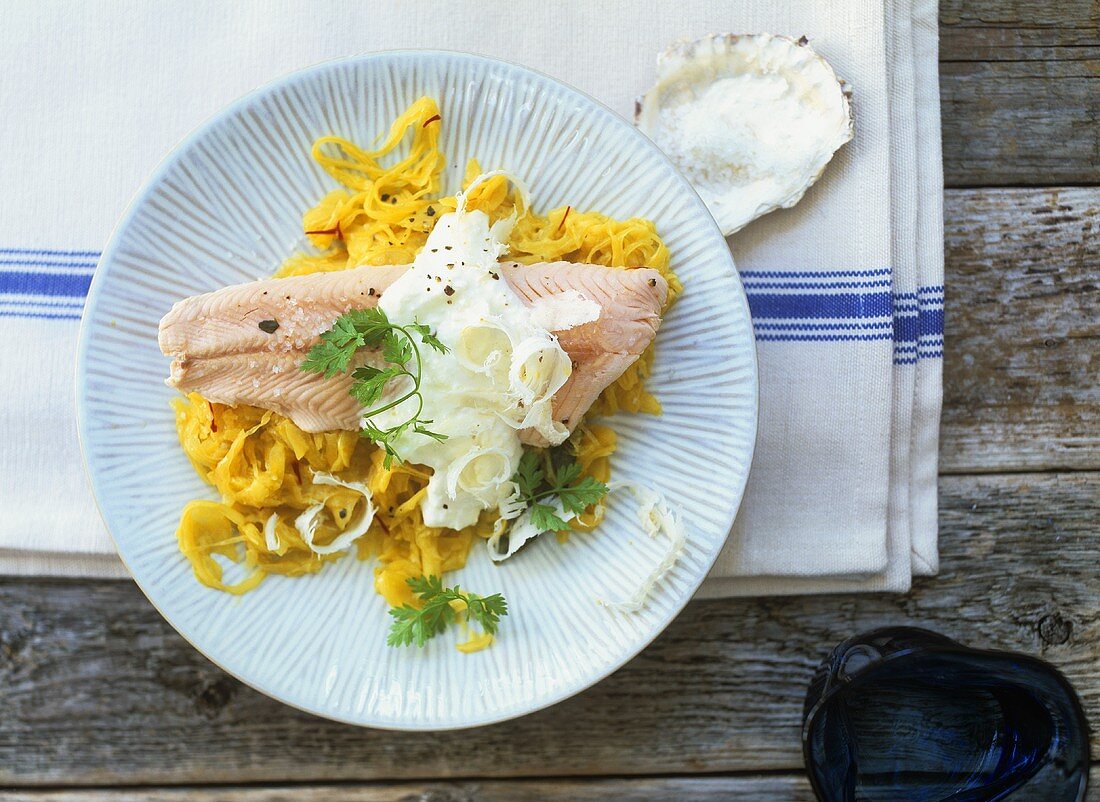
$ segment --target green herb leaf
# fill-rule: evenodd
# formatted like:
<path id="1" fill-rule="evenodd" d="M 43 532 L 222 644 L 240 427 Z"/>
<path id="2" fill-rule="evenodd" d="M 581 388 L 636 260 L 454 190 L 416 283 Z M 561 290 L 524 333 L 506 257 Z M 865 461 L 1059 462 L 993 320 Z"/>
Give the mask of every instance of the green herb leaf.
<path id="1" fill-rule="evenodd" d="M 387 637 L 387 645 L 396 646 L 410 645 L 415 642 L 422 644 L 426 637 L 420 622 L 418 610 L 406 604 L 401 607 L 391 608 L 389 612 L 394 619 Z"/>
<path id="2" fill-rule="evenodd" d="M 495 634 L 500 621 L 500 617 L 507 614 L 507 602 L 500 593 L 485 597 L 481 597 L 470 593 L 467 599 L 468 613 L 487 633 Z"/>
<path id="3" fill-rule="evenodd" d="M 543 481 L 544 473 L 539 453 L 532 450 L 526 450 L 521 457 L 517 472 L 513 479 L 518 485 L 522 496 L 533 498 L 536 494 L 540 485 Z"/>
<path id="4" fill-rule="evenodd" d="M 323 373 L 327 379 L 338 373 L 347 372 L 353 357 L 358 349 L 364 347 L 378 347 L 383 335 L 392 328 L 382 310 L 377 309 L 351 310 L 338 318 L 330 330 L 323 333 L 318 344 L 313 347 L 301 367 L 308 372 Z"/>
<path id="5" fill-rule="evenodd" d="M 391 323 L 383 310 L 377 307 L 372 309 L 351 310 L 340 316 L 329 330 L 322 334 L 301 365 L 303 371 L 321 373 L 328 378 L 340 373 L 347 373 L 358 350 L 364 348 L 380 348 L 382 358 L 389 367 L 381 368 L 364 364 L 353 370 L 349 393 L 365 408 L 362 435 L 381 445 L 385 451 L 384 466 L 388 468 L 401 459 L 393 444 L 409 430 L 439 441 L 446 440 L 446 435 L 430 431 L 426 426 L 432 422 L 419 417 L 424 405 L 424 399 L 420 392 L 423 365 L 420 352 L 414 340 L 414 334 L 425 344 L 440 352 L 447 350 L 426 325 L 416 322 L 403 326 Z M 417 400 L 416 411 L 408 419 L 388 429 L 382 429 L 371 420 L 371 416 L 397 407 L 409 398 Z M 408 390 L 379 405 L 389 382 L 404 376 L 412 380 L 402 385 Z"/>
<path id="6" fill-rule="evenodd" d="M 531 505 L 529 509 L 531 522 L 538 530 L 543 532 L 552 531 L 556 532 L 569 530 L 569 524 L 558 515 L 556 509 L 549 505 L 537 502 Z"/>
<path id="7" fill-rule="evenodd" d="M 400 464 L 403 460 L 393 446 L 393 441 L 403 433 L 405 429 L 404 425 L 392 429 L 384 430 L 378 427 L 368 419 L 364 421 L 361 436 L 366 437 L 382 447 L 385 453 L 383 464 L 387 471 L 395 463 Z"/>
<path id="8" fill-rule="evenodd" d="M 547 477 L 541 453 L 528 449 L 522 456 L 516 473 L 513 478 L 519 488 L 520 498 L 528 504 L 531 524 L 541 531 L 563 531 L 569 528 L 568 523 L 555 506 L 548 502 L 556 497 L 564 510 L 579 516 L 588 508 L 599 502 L 607 493 L 607 486 L 592 477 L 581 477 L 582 469 L 575 459 L 560 464 L 552 475 Z"/>
<path id="9" fill-rule="evenodd" d="M 422 342 L 440 353 L 446 353 L 449 349 L 432 333 L 427 325 L 421 324 L 414 321 L 412 325 L 406 328 L 411 328 L 419 334 Z"/>
<path id="10" fill-rule="evenodd" d="M 353 321 L 345 316 L 343 316 L 335 321 L 332 329 L 321 336 L 322 341 L 341 348 L 358 347 L 364 344 L 363 338 Z"/>
<path id="11" fill-rule="evenodd" d="M 581 467 L 575 460 L 557 468 L 555 478 L 556 485 L 561 486 L 569 485 L 577 481 L 581 474 Z"/>
<path id="12" fill-rule="evenodd" d="M 323 340 L 312 348 L 301 366 L 302 371 L 324 374 L 325 378 L 330 378 L 334 375 L 346 372 L 351 359 L 354 355 L 357 346 L 340 346 L 331 341 Z"/>
<path id="13" fill-rule="evenodd" d="M 501 594 L 483 597 L 470 593 L 463 593 L 459 586 L 445 589 L 440 578 L 435 575 L 409 578 L 407 583 L 423 604 L 419 609 L 408 604 L 389 610 L 393 620 L 386 642 L 391 646 L 424 645 L 429 640 L 442 632 L 458 618 L 451 604 L 454 600 L 465 602 L 467 616 L 478 623 L 487 633 L 494 634 L 497 630 L 501 616 L 507 615 L 507 603 Z"/>
<path id="14" fill-rule="evenodd" d="M 429 420 L 425 420 L 415 424 L 413 428 L 415 432 L 434 439 L 438 442 L 442 442 L 448 439 L 448 435 L 435 432 L 428 430 L 423 424 L 429 424 L 433 422 Z"/>
<path id="15" fill-rule="evenodd" d="M 382 351 L 383 359 L 388 363 L 395 365 L 403 366 L 413 357 L 413 347 L 407 333 L 400 330 L 390 330 L 382 337 Z"/>
<path id="16" fill-rule="evenodd" d="M 407 605 L 397 608 L 391 608 L 390 613 L 394 618 L 386 643 L 391 646 L 415 645 L 421 648 L 431 638 L 445 630 L 448 625 L 454 621 L 455 613 L 449 602 L 430 602 L 420 609 Z"/>
<path id="17" fill-rule="evenodd" d="M 443 593 L 443 587 L 441 578 L 433 575 L 426 575 L 428 576 L 413 577 L 406 580 L 413 592 L 420 596 L 433 597 Z"/>
<path id="18" fill-rule="evenodd" d="M 354 381 L 349 392 L 357 399 L 362 406 L 368 408 L 374 405 L 381 398 L 387 382 L 404 372 L 398 367 L 381 369 L 368 365 L 364 365 L 354 370 L 352 374 Z"/>
<path id="19" fill-rule="evenodd" d="M 334 326 L 334 330 L 340 336 L 347 336 L 343 333 L 349 330 L 353 332 L 358 343 L 370 347 L 377 347 L 381 344 L 383 336 L 394 327 L 389 321 L 385 312 L 379 307 L 368 309 L 352 310 L 342 315 Z"/>
<path id="20" fill-rule="evenodd" d="M 608 491 L 607 485 L 591 477 L 585 477 L 573 485 L 560 487 L 556 495 L 565 509 L 578 515 L 582 514 L 588 507 L 594 505 L 605 496 Z"/>

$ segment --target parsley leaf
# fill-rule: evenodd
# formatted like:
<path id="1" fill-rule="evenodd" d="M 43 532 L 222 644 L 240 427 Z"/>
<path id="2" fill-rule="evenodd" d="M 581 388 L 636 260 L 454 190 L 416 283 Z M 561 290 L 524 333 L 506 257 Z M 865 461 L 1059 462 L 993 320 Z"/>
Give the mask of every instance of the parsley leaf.
<path id="1" fill-rule="evenodd" d="M 484 597 L 471 593 L 464 593 L 459 586 L 445 589 L 440 578 L 433 575 L 408 578 L 407 583 L 422 603 L 419 608 L 406 604 L 389 610 L 393 619 L 386 643 L 391 646 L 415 645 L 421 648 L 430 639 L 443 632 L 448 626 L 456 621 L 458 616 L 452 603 L 457 601 L 465 604 L 467 618 L 475 621 L 488 633 L 495 634 L 502 616 L 507 614 L 507 602 L 501 594 Z"/>
<path id="2" fill-rule="evenodd" d="M 338 373 L 346 372 L 351 359 L 355 352 L 355 346 L 343 347 L 330 340 L 323 340 L 314 346 L 301 366 L 302 371 L 318 373 L 323 373 L 325 378 L 330 378 Z"/>
<path id="3" fill-rule="evenodd" d="M 434 439 L 438 442 L 442 442 L 449 437 L 446 435 L 428 430 L 424 424 L 429 424 L 433 422 L 429 420 L 424 420 L 414 424 L 413 428 L 415 432 Z"/>
<path id="4" fill-rule="evenodd" d="M 422 342 L 440 353 L 446 353 L 448 349 L 435 335 L 431 333 L 430 328 L 426 325 L 418 323 L 414 321 L 414 323 L 407 327 L 416 331 L 420 336 Z"/>
<path id="5" fill-rule="evenodd" d="M 354 381 L 349 392 L 357 399 L 362 406 L 368 408 L 375 404 L 380 398 L 388 381 L 402 373 L 399 367 L 381 369 L 368 365 L 364 365 L 354 370 L 352 374 Z"/>
<path id="6" fill-rule="evenodd" d="M 544 473 L 539 453 L 532 450 L 526 450 L 521 457 L 517 472 L 513 479 L 518 484 L 521 494 L 526 497 L 533 497 L 537 492 L 538 486 L 543 483 Z"/>
<path id="7" fill-rule="evenodd" d="M 392 330 L 387 332 L 382 339 L 382 355 L 385 362 L 395 365 L 404 366 L 413 356 L 413 347 L 407 334 L 401 335 Z"/>
<path id="8" fill-rule="evenodd" d="M 506 599 L 499 593 L 486 597 L 482 597 L 472 594 L 467 595 L 467 612 L 488 633 L 495 634 L 499 625 L 500 617 L 508 613 Z"/>
<path id="9" fill-rule="evenodd" d="M 416 595 L 432 597 L 443 593 L 442 578 L 432 575 L 413 577 L 405 580 Z"/>
<path id="10" fill-rule="evenodd" d="M 555 474 L 555 483 L 559 486 L 564 486 L 569 485 L 577 481 L 581 474 L 581 468 L 578 462 L 573 461 L 558 468 Z"/>
<path id="11" fill-rule="evenodd" d="M 345 336 L 344 331 L 353 330 L 356 341 L 361 345 L 369 347 L 378 347 L 381 343 L 383 338 L 393 327 L 384 311 L 379 307 L 367 309 L 350 310 L 339 318 L 334 326 L 334 330 L 338 336 Z"/>
<path id="12" fill-rule="evenodd" d="M 449 604 L 443 603 L 420 609 L 415 608 L 407 604 L 399 608 L 391 608 L 390 613 L 395 620 L 387 637 L 387 644 L 391 646 L 415 645 L 424 646 L 427 640 L 442 632 L 454 617 L 454 611 Z"/>
<path id="13" fill-rule="evenodd" d="M 512 480 L 518 486 L 520 499 L 528 505 L 531 524 L 541 531 L 566 531 L 570 525 L 551 502 L 556 497 L 563 510 L 578 515 L 601 500 L 607 493 L 608 487 L 591 476 L 583 476 L 580 464 L 574 459 L 561 465 L 548 473 L 544 466 L 542 455 L 536 450 L 526 450 L 522 456 L 517 471 Z"/>
<path id="14" fill-rule="evenodd" d="M 320 342 L 313 346 L 300 368 L 304 371 L 324 374 L 325 378 L 348 372 L 358 351 L 363 348 L 380 349 L 382 358 L 388 367 L 381 368 L 364 364 L 353 370 L 349 392 L 365 410 L 361 434 L 382 446 L 385 452 L 384 464 L 386 468 L 402 460 L 393 444 L 409 430 L 439 441 L 445 440 L 447 436 L 426 428 L 432 421 L 419 418 L 425 402 L 420 392 L 423 364 L 414 335 L 424 344 L 443 354 L 449 349 L 426 326 L 417 322 L 402 326 L 391 322 L 383 310 L 377 308 L 350 310 L 339 317 L 330 329 L 320 335 Z M 371 417 L 398 406 L 408 399 L 416 399 L 415 411 L 404 421 L 386 429 L 375 424 Z M 402 389 L 396 392 L 396 397 L 379 405 L 390 382 L 407 377 Z"/>
<path id="15" fill-rule="evenodd" d="M 541 532 L 552 531 L 556 532 L 569 530 L 569 524 L 558 515 L 555 508 L 547 504 L 536 502 L 529 507 L 531 524 Z"/>
<path id="16" fill-rule="evenodd" d="M 392 442 L 405 432 L 406 426 L 402 425 L 386 430 L 380 428 L 367 418 L 363 423 L 361 434 L 381 446 L 385 453 L 383 464 L 387 470 L 396 462 L 401 463 L 401 457 L 395 449 Z"/>
<path id="17" fill-rule="evenodd" d="M 313 347 L 301 367 L 303 371 L 321 373 L 327 378 L 347 371 L 357 350 L 363 347 L 378 347 L 383 336 L 392 328 L 383 310 L 377 309 L 351 310 L 338 318 L 330 330 L 323 333 L 318 344 Z"/>
<path id="18" fill-rule="evenodd" d="M 602 499 L 608 490 L 607 485 L 589 476 L 570 486 L 560 486 L 556 495 L 565 509 L 578 515 L 582 514 L 586 508 L 595 504 Z"/>

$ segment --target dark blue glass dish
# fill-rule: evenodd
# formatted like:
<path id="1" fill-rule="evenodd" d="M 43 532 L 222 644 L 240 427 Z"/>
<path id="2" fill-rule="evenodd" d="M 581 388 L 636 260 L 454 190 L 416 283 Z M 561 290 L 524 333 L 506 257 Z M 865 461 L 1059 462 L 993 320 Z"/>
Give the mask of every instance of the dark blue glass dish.
<path id="1" fill-rule="evenodd" d="M 1081 706 L 1068 680 L 1050 665 L 1027 655 L 971 649 L 938 634 L 916 628 L 888 628 L 851 638 L 837 647 L 819 669 L 808 691 L 804 713 L 803 749 L 810 780 L 819 799 L 828 802 L 987 802 L 1012 798 L 1013 802 L 1080 802 L 1085 796 L 1089 762 L 1088 726 Z"/>

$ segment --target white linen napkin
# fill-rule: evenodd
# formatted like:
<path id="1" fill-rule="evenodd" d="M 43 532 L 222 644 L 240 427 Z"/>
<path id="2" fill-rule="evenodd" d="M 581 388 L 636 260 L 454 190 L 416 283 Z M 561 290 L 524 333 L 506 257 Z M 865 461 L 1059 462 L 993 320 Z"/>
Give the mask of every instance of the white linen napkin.
<path id="1" fill-rule="evenodd" d="M 912 536 L 912 563 L 914 576 L 935 575 L 939 569 L 937 492 L 939 431 L 942 403 L 942 378 L 944 343 L 944 277 L 943 172 L 938 63 L 939 49 L 938 0 L 916 0 L 913 9 L 913 29 L 919 202 L 917 208 L 917 250 L 919 322 L 918 359 L 914 369 L 915 393 L 910 436 L 909 510 Z"/>
<path id="2" fill-rule="evenodd" d="M 938 430 L 942 395 L 943 283 L 942 170 L 938 73 L 938 0 L 922 0 L 912 6 L 901 0 L 888 0 L 885 5 L 885 31 L 889 86 L 891 160 L 890 177 L 893 276 L 894 340 L 890 483 L 887 526 L 887 564 L 881 572 L 866 575 L 790 577 L 772 576 L 730 577 L 711 575 L 699 594 L 705 597 L 870 591 L 875 590 L 901 592 L 909 588 L 912 575 L 931 575 L 938 571 L 936 478 L 938 461 Z"/>
<path id="3" fill-rule="evenodd" d="M 8 113 L 0 117 L 0 184 L 8 189 L 0 215 L 0 330 L 10 343 L 0 361 L 6 403 L 0 406 L 0 440 L 10 448 L 0 499 L 8 513 L 0 524 L 0 572 L 122 576 L 83 478 L 72 408 L 72 363 L 79 312 L 94 261 L 129 199 L 175 142 L 222 106 L 271 78 L 327 58 L 387 48 L 426 47 L 466 50 L 523 62 L 585 90 L 626 116 L 653 78 L 654 54 L 677 38 L 721 31 L 806 34 L 855 89 L 856 135 L 797 208 L 764 218 L 740 233 L 732 244 L 754 305 L 761 358 L 761 431 L 749 491 L 734 534 L 706 586 L 713 595 L 808 592 L 840 586 L 904 589 L 910 576 L 896 556 L 900 536 L 887 520 L 912 519 L 914 566 L 935 569 L 935 434 L 938 427 L 938 361 L 927 359 L 907 432 L 905 384 L 895 376 L 893 329 L 891 226 L 898 214 L 888 181 L 900 167 L 892 163 L 890 133 L 899 110 L 886 108 L 894 70 L 913 71 L 911 50 L 886 57 L 882 0 L 846 0 L 824 6 L 809 0 L 688 0 L 663 7 L 636 1 L 573 7 L 519 0 L 500 11 L 472 0 L 441 4 L 298 2 L 193 3 L 141 13 L 113 4 L 26 1 L 10 7 L 0 38 L 0 96 Z M 935 85 L 934 0 L 931 43 L 919 51 L 917 102 L 936 106 L 936 127 L 919 120 L 923 163 L 938 156 L 938 89 Z M 926 208 L 928 189 L 921 189 L 918 251 L 942 286 L 942 236 L 930 239 L 940 208 Z M 894 444 L 910 442 L 909 470 Z"/>

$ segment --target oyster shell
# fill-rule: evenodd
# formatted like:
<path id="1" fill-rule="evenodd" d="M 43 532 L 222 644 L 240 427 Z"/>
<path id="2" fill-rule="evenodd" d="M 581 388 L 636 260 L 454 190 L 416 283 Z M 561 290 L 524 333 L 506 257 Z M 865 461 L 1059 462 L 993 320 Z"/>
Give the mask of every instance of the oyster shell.
<path id="1" fill-rule="evenodd" d="M 767 34 L 745 35 L 726 34 L 677 43 L 658 56 L 658 83 L 636 103 L 636 125 L 660 146 L 697 189 L 725 235 L 730 234 L 773 209 L 793 206 L 819 177 L 837 149 L 853 137 L 850 92 L 826 61 L 810 47 L 807 40 Z"/>

